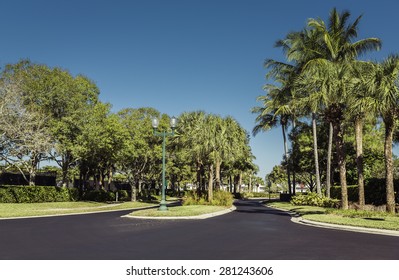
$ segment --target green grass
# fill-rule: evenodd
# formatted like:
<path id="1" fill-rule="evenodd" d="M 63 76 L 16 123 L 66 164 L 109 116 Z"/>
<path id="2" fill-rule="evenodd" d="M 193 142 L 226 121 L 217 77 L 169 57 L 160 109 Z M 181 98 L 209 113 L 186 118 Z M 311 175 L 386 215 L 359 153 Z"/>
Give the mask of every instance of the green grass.
<path id="1" fill-rule="evenodd" d="M 22 217 L 29 216 L 41 216 L 48 215 L 67 214 L 82 213 L 103 211 L 116 210 L 120 210 L 137 208 L 149 206 L 154 206 L 154 204 L 139 202 L 128 202 L 111 204 L 94 202 L 52 202 L 48 203 L 0 203 L 0 218 Z"/>
<path id="2" fill-rule="evenodd" d="M 151 217 L 174 217 L 191 216 L 195 216 L 217 212 L 223 210 L 231 208 L 229 207 L 221 206 L 199 205 L 188 205 L 186 206 L 169 207 L 167 211 L 158 211 L 158 209 L 150 209 L 135 211 L 130 214 L 130 216 Z"/>
<path id="3" fill-rule="evenodd" d="M 284 202 L 274 202 L 267 205 L 274 207 L 292 211 L 293 211 L 301 215 L 304 219 L 312 221 L 328 223 L 341 225 L 362 227 L 392 230 L 399 230 L 399 215 L 395 215 L 381 212 L 363 211 L 334 209 L 311 206 L 297 206 Z"/>

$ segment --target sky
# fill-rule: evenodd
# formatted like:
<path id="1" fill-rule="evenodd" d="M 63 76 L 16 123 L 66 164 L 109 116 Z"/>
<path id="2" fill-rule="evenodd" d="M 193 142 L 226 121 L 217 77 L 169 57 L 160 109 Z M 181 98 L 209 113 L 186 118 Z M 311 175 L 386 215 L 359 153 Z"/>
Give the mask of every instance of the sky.
<path id="1" fill-rule="evenodd" d="M 177 116 L 183 112 L 200 110 L 222 116 L 233 116 L 250 134 L 255 123 L 255 115 L 251 114 L 251 108 L 260 105 L 255 98 L 266 93 L 261 89 L 268 81 L 264 78 L 267 71 L 263 66 L 264 59 L 285 60 L 281 50 L 274 47 L 274 43 L 292 31 L 298 31 L 305 27 L 308 18 L 327 19 L 330 11 L 335 6 L 339 11 L 348 10 L 352 13 L 351 21 L 363 14 L 359 27 L 359 38 L 377 37 L 382 40 L 383 46 L 381 51 L 368 54 L 364 59 L 381 60 L 393 53 L 399 53 L 398 18 L 399 2 L 384 0 L 375 1 L 365 0 L 360 1 L 300 0 L 273 1 L 261 0 L 53 0 L 15 0 L 0 2 L 1 43 L 0 48 L 0 66 L 26 59 L 53 67 L 61 67 L 74 75 L 83 74 L 93 80 L 100 89 L 100 100 L 113 104 L 113 112 L 125 108 L 152 107 L 171 116 Z M 283 146 L 280 127 L 251 137 L 250 144 L 260 170 L 258 175 L 263 178 L 282 160 Z"/>

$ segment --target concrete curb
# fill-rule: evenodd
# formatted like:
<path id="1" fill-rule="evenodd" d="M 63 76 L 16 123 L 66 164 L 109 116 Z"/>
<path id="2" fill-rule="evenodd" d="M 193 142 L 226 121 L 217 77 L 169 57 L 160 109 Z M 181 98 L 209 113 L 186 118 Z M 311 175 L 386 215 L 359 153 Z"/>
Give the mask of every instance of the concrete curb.
<path id="1" fill-rule="evenodd" d="M 331 224 L 313 221 L 308 220 L 304 219 L 301 217 L 292 217 L 291 220 L 292 222 L 310 226 L 329 229 L 342 230 L 347 231 L 374 234 L 392 236 L 394 236 L 399 237 L 399 231 L 370 228 L 369 228 L 350 226 L 334 224 Z"/>
<path id="2" fill-rule="evenodd" d="M 279 210 L 288 213 L 291 217 L 291 221 L 295 223 L 303 225 L 316 227 L 328 229 L 341 230 L 362 233 L 375 234 L 382 235 L 399 237 L 399 231 L 389 230 L 370 228 L 351 226 L 335 224 L 328 223 L 318 222 L 307 220 L 303 218 L 296 212 L 291 211 L 270 206 L 267 207 Z"/>
<path id="3" fill-rule="evenodd" d="M 137 216 L 125 215 L 121 217 L 126 218 L 141 219 L 160 220 L 195 220 L 206 219 L 226 214 L 230 213 L 236 210 L 236 206 L 232 206 L 231 208 L 212 213 L 205 214 L 194 216 L 184 216 L 178 217 L 180 216 L 168 217 L 154 217 L 146 216 L 148 217 L 142 216 Z"/>
<path id="4" fill-rule="evenodd" d="M 13 217 L 1 218 L 0 219 L 0 220 L 4 220 L 23 219 L 42 218 L 51 217 L 65 216 L 80 215 L 84 215 L 100 213 L 116 212 L 121 211 L 132 211 L 149 209 L 159 207 L 156 205 L 154 206 L 149 206 L 137 208 L 118 209 L 110 210 L 105 210 L 88 212 L 72 213 L 53 214 L 36 216 Z"/>

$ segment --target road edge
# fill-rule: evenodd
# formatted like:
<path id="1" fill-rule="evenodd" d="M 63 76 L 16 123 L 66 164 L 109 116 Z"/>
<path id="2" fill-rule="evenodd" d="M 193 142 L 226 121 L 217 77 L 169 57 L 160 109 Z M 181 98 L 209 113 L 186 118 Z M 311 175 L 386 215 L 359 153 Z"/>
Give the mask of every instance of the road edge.
<path id="1" fill-rule="evenodd" d="M 236 208 L 234 205 L 228 209 L 223 210 L 211 213 L 194 216 L 185 216 L 161 217 L 141 216 L 136 216 L 128 215 L 120 216 L 124 218 L 138 219 L 167 220 L 197 220 L 206 219 L 226 214 L 230 213 L 236 210 Z"/>
<path id="2" fill-rule="evenodd" d="M 329 229 L 349 231 L 353 232 L 373 234 L 399 237 L 399 231 L 380 229 L 351 226 L 343 225 L 328 223 L 318 222 L 305 219 L 296 212 L 288 210 L 270 206 L 263 205 L 266 207 L 279 210 L 288 213 L 291 217 L 291 221 L 295 223 L 303 225 L 316 227 Z"/>

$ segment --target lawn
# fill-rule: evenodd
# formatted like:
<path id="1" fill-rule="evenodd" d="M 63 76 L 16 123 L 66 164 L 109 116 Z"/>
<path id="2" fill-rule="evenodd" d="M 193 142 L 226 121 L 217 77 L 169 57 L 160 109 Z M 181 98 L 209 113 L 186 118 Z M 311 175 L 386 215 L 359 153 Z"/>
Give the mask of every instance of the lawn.
<path id="1" fill-rule="evenodd" d="M 155 204 L 146 203 L 140 202 L 132 202 L 116 203 L 112 204 L 95 202 L 52 202 L 48 203 L 0 203 L 0 218 L 22 217 L 29 216 L 40 216 L 49 215 L 68 214 L 81 213 L 105 211 L 116 210 L 120 210 L 138 208 L 150 206 L 154 206 Z"/>
<path id="2" fill-rule="evenodd" d="M 296 206 L 286 202 L 274 202 L 267 205 L 269 206 L 291 211 L 295 212 L 301 215 L 304 219 L 312 221 L 328 223 L 351 226 L 392 230 L 399 230 L 399 215 L 395 215 L 381 212 L 363 211 L 334 209 L 311 206 Z"/>
<path id="3" fill-rule="evenodd" d="M 135 211 L 130 214 L 130 216 L 149 217 L 170 217 L 195 216 L 212 213 L 228 209 L 231 207 L 221 206 L 197 205 L 188 205 L 186 206 L 169 207 L 167 211 L 158 211 L 158 209 L 150 209 Z"/>

